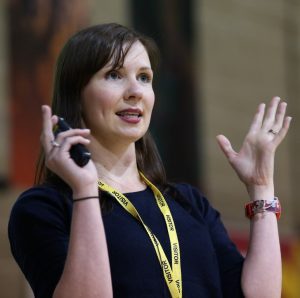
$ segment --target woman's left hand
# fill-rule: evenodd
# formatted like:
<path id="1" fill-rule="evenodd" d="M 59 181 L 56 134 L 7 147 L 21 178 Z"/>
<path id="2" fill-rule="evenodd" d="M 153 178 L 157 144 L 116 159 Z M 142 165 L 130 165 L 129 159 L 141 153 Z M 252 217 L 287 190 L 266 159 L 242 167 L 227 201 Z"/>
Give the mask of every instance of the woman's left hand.
<path id="1" fill-rule="evenodd" d="M 241 148 L 239 152 L 234 151 L 229 140 L 224 135 L 218 135 L 217 138 L 218 143 L 233 168 L 236 172 L 240 179 L 246 186 L 249 192 L 254 187 L 273 187 L 274 159 L 276 149 L 285 137 L 290 126 L 291 118 L 285 116 L 287 104 L 286 102 L 281 101 L 279 97 L 273 97 L 265 113 L 265 104 L 260 104 L 252 122 L 248 133 L 245 138 Z"/>

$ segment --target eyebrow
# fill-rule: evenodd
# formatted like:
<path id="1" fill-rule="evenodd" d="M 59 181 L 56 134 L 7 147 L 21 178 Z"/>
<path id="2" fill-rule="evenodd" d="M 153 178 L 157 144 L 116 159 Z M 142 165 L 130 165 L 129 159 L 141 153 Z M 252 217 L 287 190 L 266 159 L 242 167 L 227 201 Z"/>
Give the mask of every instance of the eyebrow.
<path id="1" fill-rule="evenodd" d="M 141 67 L 140 70 L 148 70 L 153 71 L 151 67 Z"/>
<path id="2" fill-rule="evenodd" d="M 147 66 L 142 66 L 144 67 L 140 67 L 139 70 L 140 71 L 149 71 L 153 72 L 152 68 Z M 108 65 L 103 67 L 102 70 L 110 70 L 112 69 L 112 65 L 110 64 Z M 118 69 L 122 69 L 125 67 L 123 66 Z"/>

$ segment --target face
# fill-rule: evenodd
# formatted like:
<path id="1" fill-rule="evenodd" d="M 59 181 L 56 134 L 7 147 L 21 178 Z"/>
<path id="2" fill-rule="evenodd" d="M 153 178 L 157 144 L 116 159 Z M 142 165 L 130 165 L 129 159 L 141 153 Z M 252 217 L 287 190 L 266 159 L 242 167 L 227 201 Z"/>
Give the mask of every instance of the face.
<path id="1" fill-rule="evenodd" d="M 91 129 L 92 134 L 100 142 L 112 143 L 119 142 L 134 142 L 141 138 L 146 132 L 149 126 L 152 111 L 154 103 L 154 94 L 152 86 L 153 73 L 151 68 L 151 64 L 146 50 L 142 44 L 137 41 L 132 45 L 125 58 L 123 66 L 119 69 L 111 69 L 111 62 L 106 65 L 93 76 L 83 91 L 82 96 L 83 118 L 87 127 Z"/>

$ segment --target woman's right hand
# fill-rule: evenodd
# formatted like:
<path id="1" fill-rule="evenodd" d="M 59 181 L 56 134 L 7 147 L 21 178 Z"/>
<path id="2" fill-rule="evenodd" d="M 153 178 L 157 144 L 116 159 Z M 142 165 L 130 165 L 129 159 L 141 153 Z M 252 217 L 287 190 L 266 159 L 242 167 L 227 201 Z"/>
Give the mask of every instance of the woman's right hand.
<path id="1" fill-rule="evenodd" d="M 57 123 L 58 119 L 57 116 L 53 115 L 49 106 L 43 104 L 42 109 L 43 125 L 41 137 L 41 142 L 43 146 L 45 154 L 45 163 L 48 168 L 66 182 L 70 186 L 73 191 L 73 194 L 86 195 L 90 186 L 94 193 L 97 188 L 97 173 L 95 165 L 91 160 L 83 167 L 79 167 L 70 156 L 69 152 L 72 146 L 79 143 L 83 145 L 87 145 L 91 142 L 88 138 L 90 133 L 90 129 L 72 129 L 59 133 L 55 139 L 53 131 L 53 126 Z M 55 141 L 60 146 L 53 146 L 52 142 Z"/>

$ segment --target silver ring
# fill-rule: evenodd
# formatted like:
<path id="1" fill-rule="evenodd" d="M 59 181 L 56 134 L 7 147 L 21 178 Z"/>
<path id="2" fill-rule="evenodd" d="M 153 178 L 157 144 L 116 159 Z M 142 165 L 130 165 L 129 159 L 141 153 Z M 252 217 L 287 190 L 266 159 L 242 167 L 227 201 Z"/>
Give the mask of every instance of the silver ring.
<path id="1" fill-rule="evenodd" d="M 62 146 L 54 140 L 51 140 L 51 145 L 54 147 L 58 147 L 58 148 Z"/>
<path id="2" fill-rule="evenodd" d="M 271 134 L 275 135 L 279 133 L 273 130 L 274 129 L 271 129 L 267 132 L 269 133 L 273 133 Z"/>

